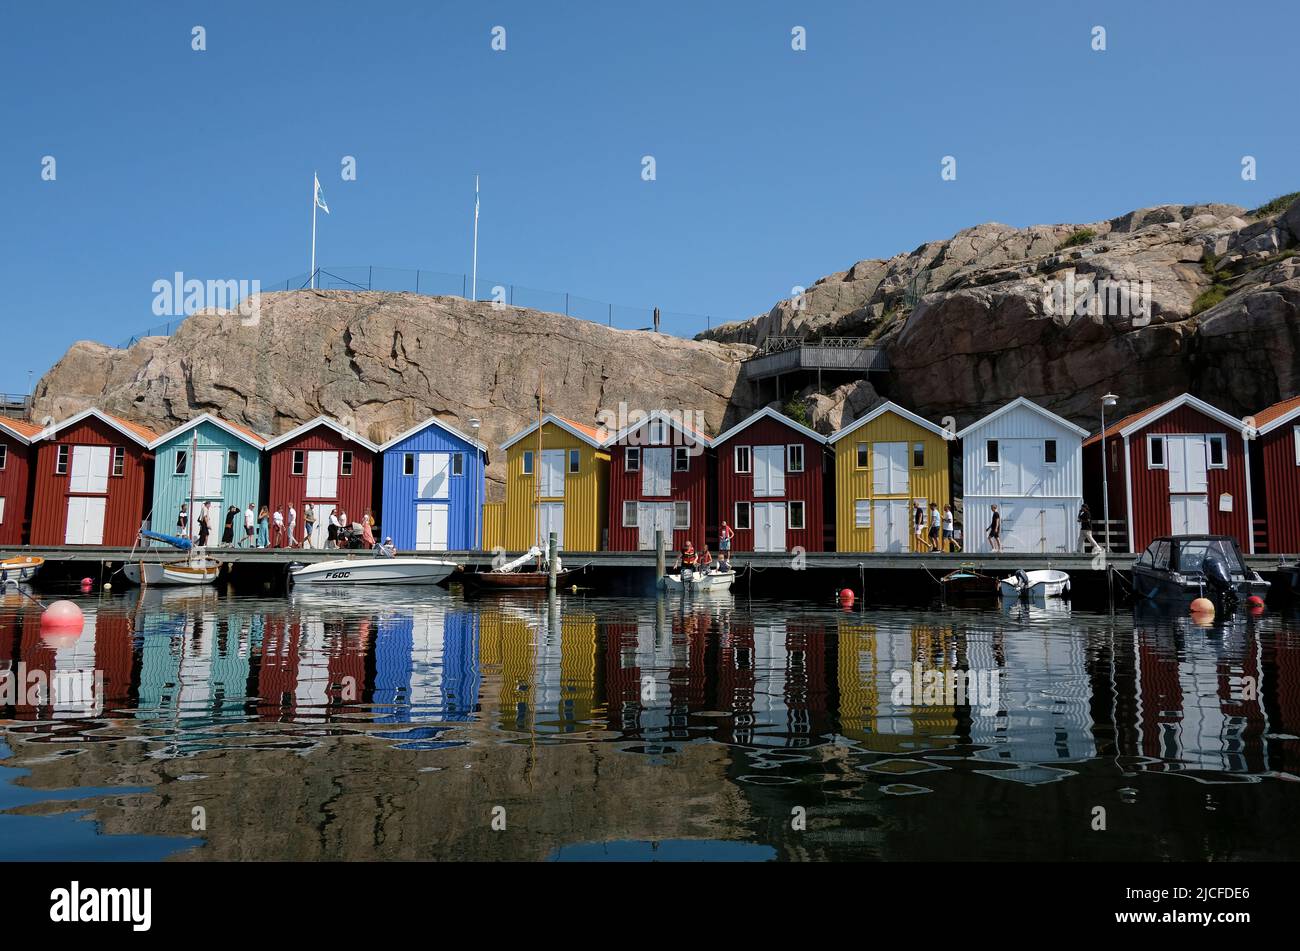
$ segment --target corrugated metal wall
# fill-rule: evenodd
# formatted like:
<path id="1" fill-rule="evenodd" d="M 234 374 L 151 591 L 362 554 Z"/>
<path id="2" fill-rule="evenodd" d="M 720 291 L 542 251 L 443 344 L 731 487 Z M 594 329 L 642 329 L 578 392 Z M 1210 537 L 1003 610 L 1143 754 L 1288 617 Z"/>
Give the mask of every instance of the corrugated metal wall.
<path id="1" fill-rule="evenodd" d="M 642 471 L 626 471 L 626 444 L 611 446 L 608 513 L 609 549 L 617 551 L 636 551 L 639 546 L 639 529 L 623 527 L 623 502 L 633 500 L 653 502 L 685 501 L 690 503 L 690 526 L 686 529 L 673 531 L 667 545 L 671 549 L 681 549 L 689 539 L 697 546 L 706 542 L 716 550 L 716 531 L 709 535 L 709 452 L 701 447 L 692 447 L 694 454 L 689 456 L 689 469 L 685 471 L 671 471 L 670 496 L 646 496 L 642 494 Z"/>
<path id="2" fill-rule="evenodd" d="M 875 550 L 874 528 L 856 528 L 855 501 L 862 499 L 924 499 L 938 504 L 941 511 L 951 500 L 949 477 L 949 441 L 892 412 L 886 412 L 876 419 L 837 441 L 833 447 L 835 463 L 835 486 L 836 550 L 870 552 Z M 875 443 L 904 442 L 908 444 L 909 484 L 907 493 L 875 495 L 873 479 Z M 912 468 L 912 445 L 919 442 L 924 445 L 925 466 Z M 866 469 L 857 468 L 857 445 L 865 442 L 868 447 L 868 464 Z M 909 532 L 913 550 L 919 550 L 914 534 Z M 909 525 L 911 518 L 911 508 L 909 504 Z"/>
<path id="3" fill-rule="evenodd" d="M 1209 533 L 1230 535 L 1236 538 L 1243 552 L 1249 552 L 1250 522 L 1247 504 L 1247 483 L 1244 442 L 1241 435 L 1188 406 L 1182 406 L 1128 437 L 1132 476 L 1132 512 L 1128 516 L 1132 526 L 1135 552 L 1142 552 L 1154 537 L 1171 534 L 1171 519 L 1168 469 L 1148 469 L 1147 434 L 1224 434 L 1228 469 L 1208 469 Z M 1219 498 L 1225 492 L 1233 498 L 1231 512 L 1219 512 Z"/>
<path id="4" fill-rule="evenodd" d="M 26 533 L 31 489 L 29 457 L 33 454 L 30 447 L 0 431 L 0 442 L 6 449 L 4 468 L 0 470 L 0 497 L 3 501 L 3 514 L 0 520 L 0 545 L 15 546 L 23 544 Z"/>
<path id="5" fill-rule="evenodd" d="M 270 470 L 269 504 L 272 510 L 293 504 L 298 514 L 297 533 L 301 541 L 305 501 L 332 502 L 347 513 L 351 521 L 359 522 L 364 514 L 372 505 L 374 458 L 369 449 L 347 439 L 328 426 L 319 425 L 295 440 L 278 446 L 267 452 L 263 464 Z M 338 475 L 336 499 L 307 499 L 306 494 L 306 473 L 296 476 L 291 473 L 294 450 L 349 450 L 353 452 L 353 472 L 351 476 Z"/>
<path id="6" fill-rule="evenodd" d="M 176 455 L 179 449 L 190 453 L 197 434 L 199 452 L 212 449 L 238 454 L 238 474 L 223 474 L 221 498 L 196 496 L 196 508 L 209 498 L 213 501 L 212 543 L 217 543 L 221 538 L 227 506 L 235 505 L 243 512 L 251 502 L 258 513 L 261 507 L 261 450 L 208 421 L 171 438 L 159 446 L 155 452 L 154 488 L 151 503 L 151 524 L 155 531 L 174 533 L 180 504 L 189 500 L 193 459 L 189 460 L 186 473 L 180 476 L 175 473 Z M 236 524 L 235 542 L 243 538 L 242 513 Z"/>
<path id="7" fill-rule="evenodd" d="M 99 419 L 91 416 L 57 434 L 55 439 L 40 441 L 35 455 L 34 492 L 32 508 L 31 545 L 63 545 L 66 536 L 71 460 L 66 474 L 60 475 L 55 473 L 58 445 L 124 446 L 124 475 L 109 477 L 105 512 L 103 542 L 105 546 L 130 547 L 135 541 L 143 520 L 148 469 L 152 464 L 152 454 Z"/>
<path id="8" fill-rule="evenodd" d="M 416 510 L 418 504 L 447 506 L 448 512 L 448 549 L 465 550 L 481 547 L 481 508 L 485 495 L 483 453 L 472 445 L 430 422 L 423 429 L 385 451 L 382 461 L 382 491 L 383 533 L 392 537 L 397 548 L 405 550 L 415 549 L 417 539 Z M 424 452 L 460 453 L 463 461 L 463 475 L 449 477 L 447 500 L 418 502 L 418 460 L 414 474 L 404 475 L 404 454 Z"/>
<path id="9" fill-rule="evenodd" d="M 727 521 L 734 528 L 735 502 L 740 501 L 775 502 L 802 500 L 805 504 L 805 528 L 801 530 L 786 529 L 787 551 L 797 546 L 807 551 L 824 551 L 824 496 L 826 479 L 833 478 L 833 467 L 824 445 L 769 417 L 756 422 L 717 447 L 717 481 L 718 519 Z M 785 496 L 756 498 L 753 493 L 753 473 L 736 473 L 734 447 L 800 444 L 804 446 L 805 468 L 803 473 L 785 473 Z M 735 531 L 733 551 L 754 551 L 754 533 L 752 529 Z"/>
<path id="10" fill-rule="evenodd" d="M 1027 408 L 1020 407 L 963 436 L 963 498 L 976 497 L 998 499 L 1001 495 L 996 469 L 985 465 L 985 442 L 990 439 L 1006 440 L 1019 439 L 1039 440 L 1057 439 L 1058 462 L 1050 474 L 1033 493 L 1033 497 L 1082 500 L 1082 439 L 1078 434 Z"/>
<path id="11" fill-rule="evenodd" d="M 1283 425 L 1259 439 L 1265 490 L 1263 510 L 1266 514 L 1269 551 L 1273 553 L 1300 553 L 1300 467 L 1297 463 L 1296 438 L 1292 425 Z"/>
<path id="12" fill-rule="evenodd" d="M 505 540 L 505 519 L 506 503 L 502 501 L 484 503 L 483 509 L 483 550 L 488 551 L 493 551 L 499 548 L 504 548 Z"/>
<path id="13" fill-rule="evenodd" d="M 599 450 L 548 421 L 543 427 L 542 450 L 575 449 L 580 451 L 579 472 L 573 473 L 566 471 L 564 483 L 564 549 L 571 552 L 600 550 L 604 539 L 608 506 L 609 454 Z M 537 528 L 533 475 L 523 474 L 523 457 L 525 452 L 537 452 L 538 442 L 535 432 L 510 447 L 507 453 L 507 467 L 504 547 L 509 550 L 526 550 L 534 544 Z"/>

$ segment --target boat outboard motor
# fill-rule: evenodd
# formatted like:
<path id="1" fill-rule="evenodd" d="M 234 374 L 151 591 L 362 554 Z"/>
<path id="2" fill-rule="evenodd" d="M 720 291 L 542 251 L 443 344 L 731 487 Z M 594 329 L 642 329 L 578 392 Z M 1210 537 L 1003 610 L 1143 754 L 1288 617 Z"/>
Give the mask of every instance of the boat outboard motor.
<path id="1" fill-rule="evenodd" d="M 1030 582 L 1026 573 L 1023 569 L 1017 569 L 1014 576 L 1019 587 L 1019 594 L 1021 598 L 1026 598 L 1029 594 L 1031 586 Z"/>
<path id="2" fill-rule="evenodd" d="M 1225 598 L 1233 597 L 1235 593 L 1231 573 L 1222 556 L 1215 552 L 1211 551 L 1206 553 L 1203 561 L 1202 568 L 1210 588 L 1216 593 Z"/>

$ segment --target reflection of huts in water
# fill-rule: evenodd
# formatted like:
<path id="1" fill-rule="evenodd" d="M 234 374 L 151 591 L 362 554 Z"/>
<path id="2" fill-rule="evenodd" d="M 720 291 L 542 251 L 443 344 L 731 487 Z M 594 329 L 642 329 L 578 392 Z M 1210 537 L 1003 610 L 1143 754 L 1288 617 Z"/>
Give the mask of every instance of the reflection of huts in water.
<path id="1" fill-rule="evenodd" d="M 260 626 L 260 616 L 228 613 L 156 610 L 137 613 L 136 628 L 141 656 L 136 719 L 175 718 L 214 720 L 244 717 L 253 654 L 257 647 L 252 638 Z"/>
<path id="2" fill-rule="evenodd" d="M 1279 759 L 1270 759 L 1270 767 L 1295 775 L 1300 775 L 1300 636 L 1293 634 L 1284 635 L 1279 632 L 1263 642 L 1261 649 L 1263 668 L 1273 671 L 1273 676 L 1262 684 L 1260 694 L 1266 709 L 1271 732 L 1291 738 L 1272 741 L 1269 748 L 1278 751 Z"/>
<path id="3" fill-rule="evenodd" d="M 918 697 L 914 688 L 917 672 L 943 674 L 953 669 L 953 635 L 949 629 L 924 626 L 883 627 L 846 616 L 840 619 L 836 660 L 839 703 L 839 733 L 861 748 L 876 752 L 891 753 L 952 746 L 957 723 L 952 704 L 927 704 L 924 692 Z"/>
<path id="4" fill-rule="evenodd" d="M 1091 708 L 1092 688 L 1087 669 L 1086 641 L 1083 635 L 1055 628 L 1023 629 L 1017 637 L 1002 641 L 1006 664 L 997 681 L 997 705 L 971 707 L 971 743 L 986 747 L 975 754 L 977 758 L 1000 762 L 1047 765 L 1081 760 L 1096 755 Z M 972 669 L 991 668 L 995 635 L 972 632 L 966 636 Z"/>
<path id="5" fill-rule="evenodd" d="M 1270 728 L 1260 697 L 1271 689 L 1262 679 L 1260 646 L 1253 632 L 1231 626 L 1224 629 L 1221 640 L 1214 641 L 1170 628 L 1137 628 L 1127 651 L 1137 698 L 1129 728 L 1117 731 L 1123 753 L 1154 759 L 1138 767 L 1146 771 L 1254 773 L 1270 770 L 1263 736 Z"/>
<path id="6" fill-rule="evenodd" d="M 39 609 L 30 604 L 20 606 L 14 616 L 4 619 L 4 645 L 17 645 L 16 657 L 0 657 L 0 670 L 9 669 L 15 695 L 10 715 L 13 719 L 29 720 L 78 718 L 119 707 L 129 701 L 134 657 L 130 620 L 124 615 L 100 612 L 88 604 L 84 610 L 84 624 L 80 634 L 41 633 Z"/>
<path id="7" fill-rule="evenodd" d="M 477 706 L 481 680 L 478 617 L 472 612 L 460 610 L 447 611 L 443 605 L 435 604 L 414 610 L 400 610 L 381 614 L 375 626 L 375 672 L 370 700 L 382 714 L 376 723 L 401 723 L 417 721 L 465 721 L 473 718 Z"/>

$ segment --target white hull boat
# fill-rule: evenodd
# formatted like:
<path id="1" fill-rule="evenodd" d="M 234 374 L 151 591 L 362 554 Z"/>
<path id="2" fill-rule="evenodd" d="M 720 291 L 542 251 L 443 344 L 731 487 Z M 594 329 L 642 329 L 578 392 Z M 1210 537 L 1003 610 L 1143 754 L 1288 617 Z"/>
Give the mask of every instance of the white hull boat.
<path id="1" fill-rule="evenodd" d="M 44 563 L 44 559 L 36 556 L 18 556 L 0 560 L 0 582 L 11 581 L 23 583 L 30 581 L 39 571 Z"/>
<path id="2" fill-rule="evenodd" d="M 415 557 L 342 559 L 290 566 L 290 578 L 295 585 L 312 584 L 342 585 L 359 584 L 435 584 L 445 579 L 457 567 L 454 562 L 438 559 Z"/>
<path id="3" fill-rule="evenodd" d="M 1011 600 L 1026 599 L 1038 601 L 1053 597 L 1062 597 L 1070 590 L 1070 579 L 1067 573 L 1058 569 L 1042 569 L 1025 572 L 1020 571 L 1000 581 L 1000 594 L 1003 599 Z"/>
<path id="4" fill-rule="evenodd" d="M 222 566 L 221 562 L 205 557 L 199 557 L 173 562 L 127 562 L 123 567 L 123 574 L 127 581 L 133 584 L 147 586 L 196 586 L 212 584 L 217 580 Z"/>
<path id="5" fill-rule="evenodd" d="M 725 572 L 687 572 L 679 574 L 665 574 L 663 583 L 666 589 L 690 593 L 699 592 L 728 591 L 735 580 L 735 570 L 730 570 Z"/>

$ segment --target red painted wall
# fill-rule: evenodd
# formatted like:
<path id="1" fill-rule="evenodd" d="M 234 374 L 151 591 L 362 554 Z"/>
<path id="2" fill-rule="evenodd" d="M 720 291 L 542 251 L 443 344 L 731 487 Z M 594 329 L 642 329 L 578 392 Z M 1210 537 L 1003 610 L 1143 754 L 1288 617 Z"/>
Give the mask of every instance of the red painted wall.
<path id="1" fill-rule="evenodd" d="M 1146 436 L 1150 434 L 1224 434 L 1228 468 L 1207 471 L 1209 505 L 1209 533 L 1234 536 L 1244 554 L 1249 552 L 1250 534 L 1250 519 L 1248 511 L 1245 446 L 1240 432 L 1211 419 L 1191 407 L 1183 406 L 1129 436 L 1133 513 L 1124 517 L 1131 518 L 1135 552 L 1142 552 L 1154 538 L 1171 533 L 1171 518 L 1169 504 L 1169 475 L 1167 469 L 1149 469 Z M 1233 511 L 1225 514 L 1218 509 L 1219 495 L 1226 492 L 1233 496 Z M 1112 518 L 1116 505 L 1112 499 Z"/>
<path id="2" fill-rule="evenodd" d="M 1296 463 L 1294 435 L 1292 425 L 1285 424 L 1258 439 L 1262 463 L 1265 494 L 1263 510 L 1267 518 L 1268 547 L 1271 553 L 1300 553 L 1300 467 Z"/>
<path id="3" fill-rule="evenodd" d="M 709 450 L 696 446 L 697 453 L 689 456 L 689 468 L 685 471 L 672 471 L 670 483 L 670 496 L 646 496 L 642 494 L 642 471 L 627 472 L 625 444 L 615 444 L 609 448 L 611 455 L 609 503 L 609 549 L 613 551 L 634 551 L 638 549 L 639 529 L 623 527 L 623 502 L 630 500 L 643 500 L 649 502 L 685 501 L 690 502 L 690 529 L 673 531 L 668 547 L 678 551 L 689 540 L 698 546 L 707 540 L 711 550 L 716 550 L 716 530 L 710 535 L 709 508 Z"/>
<path id="4" fill-rule="evenodd" d="M 146 490 L 153 457 L 152 453 L 95 417 L 88 417 L 75 425 L 61 431 L 52 439 L 43 440 L 35 445 L 30 543 L 35 546 L 64 544 L 67 518 L 72 451 L 70 447 L 68 472 L 61 475 L 55 471 L 59 445 L 124 446 L 125 460 L 123 476 L 109 476 L 105 519 L 103 542 L 105 546 L 129 547 L 134 544 L 145 515 Z"/>
<path id="5" fill-rule="evenodd" d="M 6 447 L 5 467 L 0 472 L 0 498 L 4 499 L 3 521 L 0 525 L 0 546 L 15 546 L 23 544 L 26 534 L 31 492 L 29 459 L 31 454 L 31 448 L 0 430 L 0 443 Z"/>
<path id="6" fill-rule="evenodd" d="M 830 477 L 825 446 L 774 419 L 764 417 L 717 447 L 717 474 L 718 526 L 725 520 L 736 530 L 732 545 L 733 551 L 754 551 L 754 531 L 734 528 L 734 503 L 738 501 L 779 501 L 802 500 L 805 504 L 805 528 L 801 530 L 786 529 L 787 550 L 799 546 L 808 551 L 825 551 L 824 535 L 825 515 L 824 509 L 825 483 Z M 785 445 L 800 444 L 804 446 L 805 472 L 785 474 L 785 496 L 754 498 L 752 473 L 735 473 L 734 446 Z"/>
<path id="7" fill-rule="evenodd" d="M 326 425 L 319 425 L 296 439 L 268 451 L 270 476 L 268 505 L 271 511 L 283 506 L 287 519 L 287 506 L 292 503 L 298 514 L 296 534 L 302 539 L 304 503 L 308 501 L 332 502 L 347 513 L 351 521 L 360 522 L 365 511 L 373 507 L 374 471 L 374 456 L 368 449 L 347 439 Z M 338 475 L 337 497 L 333 499 L 307 499 L 306 494 L 306 471 L 296 476 L 292 474 L 293 453 L 297 450 L 353 451 L 353 470 L 350 476 Z"/>

